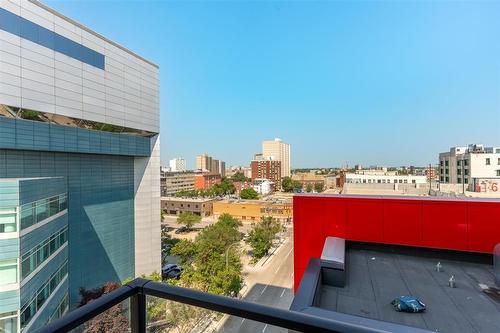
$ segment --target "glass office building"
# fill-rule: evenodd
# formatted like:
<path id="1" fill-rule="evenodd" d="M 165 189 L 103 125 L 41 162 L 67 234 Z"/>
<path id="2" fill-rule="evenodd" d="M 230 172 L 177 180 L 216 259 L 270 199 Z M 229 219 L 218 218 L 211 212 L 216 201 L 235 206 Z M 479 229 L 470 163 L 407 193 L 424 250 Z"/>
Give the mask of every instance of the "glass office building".
<path id="1" fill-rule="evenodd" d="M 0 332 L 31 331 L 60 316 L 79 302 L 79 287 L 92 288 L 108 281 L 119 281 L 142 274 L 148 274 L 160 269 L 159 99 L 158 66 L 36 1 L 0 1 Z"/>

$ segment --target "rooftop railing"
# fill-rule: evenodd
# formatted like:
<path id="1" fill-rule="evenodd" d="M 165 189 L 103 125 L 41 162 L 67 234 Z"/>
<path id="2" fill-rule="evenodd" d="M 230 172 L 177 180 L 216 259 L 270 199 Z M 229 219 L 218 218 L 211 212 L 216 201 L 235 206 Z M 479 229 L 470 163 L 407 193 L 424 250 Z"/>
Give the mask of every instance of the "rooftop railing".
<path id="1" fill-rule="evenodd" d="M 220 316 L 212 316 L 201 325 L 199 320 L 194 327 L 184 326 L 184 329 L 174 328 L 174 332 L 227 332 L 252 331 L 285 332 L 289 330 L 301 332 L 342 332 L 371 333 L 394 332 L 394 326 L 388 325 L 387 329 L 338 320 L 325 318 L 294 311 L 271 307 L 234 298 L 221 296 L 138 278 L 127 284 L 75 310 L 37 330 L 36 333 L 63 332 L 86 332 L 85 327 L 92 321 L 99 321 L 101 317 L 96 317 L 118 305 L 126 303 L 120 311 L 127 312 L 127 328 L 117 330 L 135 333 L 168 331 L 169 325 L 158 330 L 157 323 L 151 323 L 148 319 L 148 311 L 151 299 L 171 301 L 188 307 L 189 311 L 184 311 L 184 315 L 189 316 L 196 309 L 210 313 L 219 312 Z M 401 326 L 400 332 L 414 332 L 411 327 Z M 102 325 L 102 331 L 111 331 L 111 327 Z M 229 319 L 239 317 L 231 323 Z M 251 323 L 254 326 L 242 327 Z M 232 315 L 224 318 L 223 314 Z M 168 306 L 163 310 L 168 311 Z M 117 317 L 112 314 L 111 318 Z"/>

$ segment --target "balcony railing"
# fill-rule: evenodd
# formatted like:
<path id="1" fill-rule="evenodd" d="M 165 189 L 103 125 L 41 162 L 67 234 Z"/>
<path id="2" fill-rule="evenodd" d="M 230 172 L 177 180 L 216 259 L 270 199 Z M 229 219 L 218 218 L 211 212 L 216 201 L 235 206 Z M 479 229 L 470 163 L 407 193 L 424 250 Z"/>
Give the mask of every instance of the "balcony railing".
<path id="1" fill-rule="evenodd" d="M 394 332 L 394 327 L 389 324 L 386 330 L 379 325 L 375 328 L 338 320 L 329 319 L 299 312 L 266 306 L 237 299 L 202 292 L 138 278 L 127 284 L 71 312 L 59 319 L 48 324 L 35 333 L 66 332 L 76 329 L 76 331 L 84 331 L 83 326 L 97 316 L 105 312 L 114 306 L 120 304 L 125 301 L 129 301 L 128 305 L 129 317 L 128 330 L 133 333 L 140 333 L 153 331 L 148 327 L 147 318 L 147 296 L 162 299 L 217 312 L 239 317 L 242 325 L 245 320 L 259 322 L 265 324 L 264 329 L 258 329 L 264 332 L 268 325 L 281 328 L 286 333 L 286 329 L 301 332 L 345 332 L 368 333 Z M 411 327 L 401 326 L 400 332 L 413 332 Z M 212 327 L 212 331 L 224 331 L 220 329 Z M 230 331 L 239 331 L 233 327 Z M 384 322 L 379 322 L 383 327 Z"/>

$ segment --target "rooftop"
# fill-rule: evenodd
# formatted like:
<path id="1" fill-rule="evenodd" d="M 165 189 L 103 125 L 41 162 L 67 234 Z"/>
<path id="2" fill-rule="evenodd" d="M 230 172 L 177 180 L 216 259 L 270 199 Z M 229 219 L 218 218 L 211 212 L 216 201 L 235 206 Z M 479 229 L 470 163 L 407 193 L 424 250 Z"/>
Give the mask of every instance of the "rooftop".
<path id="1" fill-rule="evenodd" d="M 169 196 L 162 196 L 161 199 L 163 201 L 167 201 L 186 202 L 200 202 L 200 203 L 213 201 L 216 199 L 212 198 L 188 198 Z"/>
<path id="2" fill-rule="evenodd" d="M 323 272 L 317 276 L 321 281 L 314 294 L 313 308 L 318 308 L 334 314 L 340 313 L 362 317 L 440 332 L 500 332 L 500 298 L 489 297 L 484 289 L 495 286 L 491 255 L 464 253 L 459 252 L 374 244 L 348 242 L 346 253 L 346 287 L 338 287 L 330 284 Z M 391 300 L 403 295 L 414 295 L 428 306 L 424 313 L 406 313 L 394 311 Z M 451 275 L 455 276 L 456 288 L 449 287 L 448 282 Z M 443 268 L 438 272 L 435 267 L 439 261 Z M 305 273 L 304 278 L 311 278 L 310 274 Z M 297 293 L 303 293 L 302 284 Z"/>

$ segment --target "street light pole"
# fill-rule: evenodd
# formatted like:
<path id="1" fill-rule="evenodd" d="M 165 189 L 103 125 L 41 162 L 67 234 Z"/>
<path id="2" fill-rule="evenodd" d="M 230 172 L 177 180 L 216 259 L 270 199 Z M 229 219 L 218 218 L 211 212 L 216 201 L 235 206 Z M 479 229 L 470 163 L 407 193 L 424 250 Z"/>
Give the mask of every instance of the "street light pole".
<path id="1" fill-rule="evenodd" d="M 228 270 L 229 260 L 228 253 L 229 255 L 229 250 L 233 245 L 241 243 L 239 242 L 241 241 L 236 241 L 238 242 L 235 242 L 229 245 L 227 249 L 226 250 L 226 255 L 225 253 L 226 259 L 226 271 Z"/>

